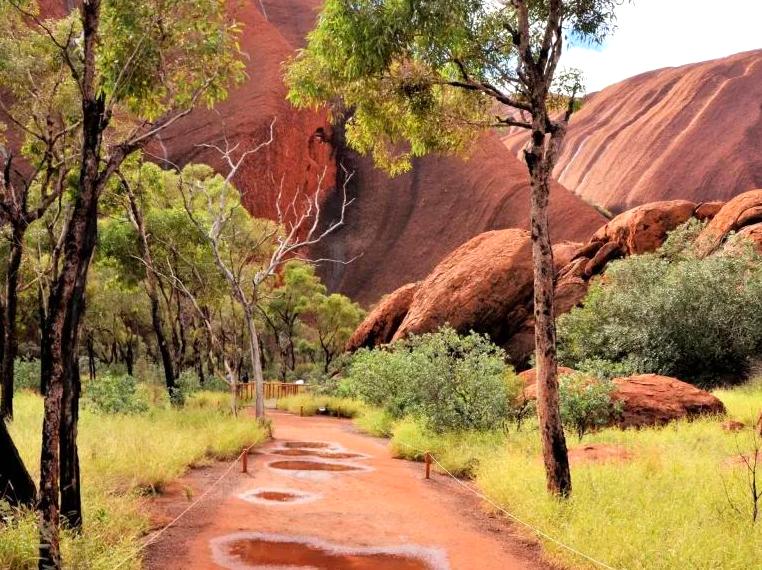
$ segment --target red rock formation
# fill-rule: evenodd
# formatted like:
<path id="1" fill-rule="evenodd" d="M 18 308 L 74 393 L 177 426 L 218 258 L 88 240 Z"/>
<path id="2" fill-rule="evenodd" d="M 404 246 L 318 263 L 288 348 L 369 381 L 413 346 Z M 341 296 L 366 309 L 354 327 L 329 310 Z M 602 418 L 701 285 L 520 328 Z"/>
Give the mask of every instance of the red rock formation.
<path id="1" fill-rule="evenodd" d="M 762 49 L 707 62 L 650 72 L 618 83 L 588 97 L 582 109 L 572 117 L 565 146 L 554 174 L 560 182 L 587 200 L 617 212 L 652 201 L 679 198 L 695 201 L 712 200 L 728 200 L 739 193 L 762 186 L 762 154 L 759 149 L 762 138 Z M 518 132 L 506 136 L 506 144 L 517 154 L 526 140 L 526 134 Z"/>
<path id="2" fill-rule="evenodd" d="M 468 241 L 439 263 L 432 272 L 420 285 L 407 314 L 394 336 L 394 341 L 410 334 L 433 331 L 447 324 L 464 333 L 470 330 L 489 334 L 495 340 L 510 333 L 510 322 L 516 320 L 511 313 L 522 312 L 532 293 L 532 269 L 531 240 L 528 232 L 516 229 L 486 232 Z"/>
<path id="3" fill-rule="evenodd" d="M 762 245 L 759 225 L 762 221 L 762 190 L 754 190 L 737 196 L 722 207 L 699 236 L 696 242 L 697 254 L 704 256 L 713 253 L 727 238 L 731 232 L 736 232 Z"/>
<path id="4" fill-rule="evenodd" d="M 703 415 L 719 415 L 725 413 L 725 408 L 721 401 L 711 394 L 692 385 L 674 378 L 652 374 L 645 374 L 613 379 L 615 389 L 611 399 L 621 404 L 621 413 L 614 423 L 623 428 L 662 425 L 674 420 L 694 418 Z M 536 372 L 532 369 L 519 374 L 526 383 L 524 395 L 529 400 L 536 399 Z M 558 370 L 562 376 L 575 371 L 562 367 Z"/>
<path id="5" fill-rule="evenodd" d="M 616 390 L 612 397 L 622 404 L 622 414 L 616 423 L 622 427 L 641 427 L 665 424 L 673 420 L 694 418 L 702 415 L 725 414 L 725 408 L 720 400 L 708 392 L 674 378 L 650 374 L 614 379 Z"/>
<path id="6" fill-rule="evenodd" d="M 418 289 L 420 284 L 415 282 L 403 286 L 388 295 L 384 296 L 356 330 L 347 343 L 347 350 L 352 351 L 365 347 L 371 347 L 391 342 L 392 338 L 407 314 L 415 293 Z"/>

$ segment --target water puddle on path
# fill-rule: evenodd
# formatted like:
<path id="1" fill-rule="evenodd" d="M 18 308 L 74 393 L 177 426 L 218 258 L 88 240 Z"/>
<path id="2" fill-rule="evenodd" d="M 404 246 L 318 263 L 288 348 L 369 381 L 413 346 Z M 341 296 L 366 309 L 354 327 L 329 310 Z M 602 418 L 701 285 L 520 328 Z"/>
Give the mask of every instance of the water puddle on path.
<path id="1" fill-rule="evenodd" d="M 320 499 L 320 495 L 287 488 L 276 488 L 259 488 L 248 491 L 238 496 L 249 503 L 272 506 L 302 504 Z"/>
<path id="2" fill-rule="evenodd" d="M 336 447 L 334 445 L 326 442 L 300 441 L 288 441 L 281 444 L 286 448 L 301 448 L 316 449 Z"/>
<path id="3" fill-rule="evenodd" d="M 439 550 L 412 546 L 382 548 L 364 547 L 353 548 L 327 543 L 318 539 L 273 535 L 262 533 L 239 533 L 215 539 L 212 543 L 215 562 L 228 569 L 258 569 L 363 570 L 449 570 L 449 565 L 443 552 Z"/>
<path id="4" fill-rule="evenodd" d="M 269 452 L 273 454 L 287 456 L 314 456 L 329 459 L 348 459 L 365 458 L 365 455 L 357 453 L 338 451 L 327 451 L 315 449 L 287 448 L 282 449 L 274 449 Z"/>
<path id="5" fill-rule="evenodd" d="M 365 469 L 361 466 L 344 463 L 339 463 L 320 461 L 298 460 L 283 460 L 269 463 L 269 467 L 275 469 L 291 471 L 311 471 L 334 472 L 357 471 L 364 471 Z"/>

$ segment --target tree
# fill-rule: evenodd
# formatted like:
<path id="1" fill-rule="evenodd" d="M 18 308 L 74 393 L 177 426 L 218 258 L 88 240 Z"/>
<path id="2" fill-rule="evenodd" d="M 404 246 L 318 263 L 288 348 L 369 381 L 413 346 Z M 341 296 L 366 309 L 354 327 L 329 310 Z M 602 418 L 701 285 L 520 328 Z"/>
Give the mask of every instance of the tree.
<path id="1" fill-rule="evenodd" d="M 531 214 L 535 286 L 534 301 L 538 407 L 548 488 L 555 495 L 566 496 L 572 491 L 565 440 L 559 413 L 557 363 L 555 346 L 553 262 L 548 217 L 549 180 L 580 90 L 578 74 L 557 73 L 565 38 L 571 33 L 578 41 L 599 41 L 609 32 L 618 0 L 412 0 L 404 2 L 389 0 L 328 0 L 305 49 L 291 62 L 287 75 L 291 100 L 299 106 L 316 106 L 339 99 L 352 113 L 346 124 L 347 140 L 356 150 L 373 153 L 377 163 L 394 173 L 409 169 L 411 157 L 438 151 L 451 152 L 463 151 L 478 131 L 490 127 L 515 127 L 530 130 L 531 137 L 524 154 L 532 183 Z"/>
<path id="2" fill-rule="evenodd" d="M 4 420 L 0 419 L 0 456 L 4 457 L 0 468 L 0 499 L 7 501 L 10 505 L 20 505 L 33 506 L 36 501 L 36 490 L 33 482 L 7 429 Z"/>
<path id="3" fill-rule="evenodd" d="M 185 115 L 198 103 L 212 104 L 225 96 L 230 81 L 242 78 L 243 68 L 236 42 L 238 27 L 227 19 L 224 2 L 201 0 L 83 0 L 69 17 L 55 21 L 41 19 L 35 3 L 24 0 L 6 0 L 0 9 L 2 38 L 9 38 L 29 61 L 44 59 L 49 69 L 66 72 L 61 77 L 73 99 L 72 113 L 60 114 L 61 102 L 27 100 L 27 104 L 50 107 L 52 116 L 65 120 L 64 127 L 78 132 L 77 178 L 73 185 L 73 201 L 63 239 L 61 266 L 47 301 L 47 315 L 42 327 L 41 377 L 45 385 L 45 393 L 40 482 L 40 568 L 60 568 L 59 507 L 71 528 L 79 529 L 82 519 L 76 438 L 80 385 L 76 358 L 87 274 L 96 241 L 99 200 L 104 189 L 125 160 L 163 130 Z"/>
<path id="4" fill-rule="evenodd" d="M 323 366 L 323 372 L 328 375 L 331 365 L 337 356 L 343 352 L 349 339 L 366 314 L 359 305 L 352 302 L 350 298 L 340 294 L 335 293 L 330 295 L 318 294 L 313 300 L 313 306 L 311 313 L 314 328 L 316 332 L 317 342 L 322 354 Z"/>

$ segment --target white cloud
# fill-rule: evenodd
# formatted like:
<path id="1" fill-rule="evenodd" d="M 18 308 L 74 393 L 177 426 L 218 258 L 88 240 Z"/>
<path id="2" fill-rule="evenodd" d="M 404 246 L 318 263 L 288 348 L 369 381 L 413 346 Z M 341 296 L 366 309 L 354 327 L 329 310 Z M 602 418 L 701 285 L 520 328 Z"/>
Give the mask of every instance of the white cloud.
<path id="1" fill-rule="evenodd" d="M 588 93 L 624 79 L 650 70 L 708 60 L 762 47 L 762 0 L 724 0 L 720 2 L 705 0 L 633 0 L 618 8 L 617 29 L 602 48 L 592 49 L 577 46 L 569 48 L 562 58 L 562 66 L 579 68 L 584 72 Z"/>

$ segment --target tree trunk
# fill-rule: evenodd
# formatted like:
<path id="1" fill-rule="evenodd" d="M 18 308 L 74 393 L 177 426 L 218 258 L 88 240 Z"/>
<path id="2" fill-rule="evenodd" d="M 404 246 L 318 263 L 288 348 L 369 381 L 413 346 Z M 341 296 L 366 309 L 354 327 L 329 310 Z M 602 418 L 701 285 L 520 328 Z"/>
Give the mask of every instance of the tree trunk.
<path id="1" fill-rule="evenodd" d="M 96 358 L 94 344 L 92 333 L 88 333 L 87 340 L 86 340 L 88 360 L 88 373 L 90 381 L 95 381 L 97 373 Z"/>
<path id="2" fill-rule="evenodd" d="M 18 350 L 18 342 L 16 321 L 18 294 L 19 271 L 23 253 L 23 241 L 27 226 L 22 222 L 13 225 L 6 280 L 6 299 L 4 319 L 5 329 L 2 341 L 3 347 L 2 352 L 3 356 L 2 363 L 2 403 L 0 407 L 0 418 L 12 419 L 13 415 L 13 406 L 15 363 Z"/>
<path id="3" fill-rule="evenodd" d="M 251 366 L 255 382 L 255 417 L 258 419 L 263 419 L 265 415 L 264 396 L 264 382 L 258 333 L 254 321 L 254 316 L 252 308 L 244 306 L 244 315 L 247 322 L 247 326 L 249 335 L 249 346 Z"/>
<path id="4" fill-rule="evenodd" d="M 2 460 L 0 464 L 0 498 L 15 506 L 22 505 L 33 507 L 36 500 L 36 490 L 33 482 L 8 431 L 4 421 L 0 418 L 0 456 Z"/>
<path id="5" fill-rule="evenodd" d="M 61 269 L 51 290 L 41 349 L 41 377 L 47 384 L 44 411 L 40 468 L 40 536 L 39 569 L 61 569 L 61 558 L 59 536 L 59 488 L 61 460 L 59 453 L 63 451 L 70 455 L 63 462 L 67 469 L 67 498 L 79 493 L 78 484 L 69 477 L 78 460 L 76 444 L 60 447 L 62 436 L 67 441 L 76 442 L 77 417 L 71 411 L 78 409 L 79 395 L 74 370 L 76 355 L 74 344 L 84 308 L 84 295 L 87 275 L 97 237 L 98 198 L 104 182 L 99 173 L 99 157 L 105 112 L 104 95 L 94 96 L 95 51 L 100 5 L 98 1 L 82 3 L 83 45 L 85 60 L 83 79 L 82 165 L 68 227 L 64 237 L 64 257 Z M 67 519 L 81 521 L 81 512 L 68 511 Z M 67 509 L 73 509 L 72 504 L 67 503 Z"/>
<path id="6" fill-rule="evenodd" d="M 537 409 L 540 427 L 548 490 L 556 496 L 567 497 L 571 492 L 571 480 L 566 443 L 559 408 L 558 372 L 554 302 L 554 268 L 552 246 L 549 232 L 548 213 L 550 167 L 545 159 L 545 132 L 535 124 L 531 149 L 527 151 L 525 156 L 530 173 L 532 190 L 531 205 L 531 233 L 533 248 L 535 333 L 537 385 Z"/>
<path id="7" fill-rule="evenodd" d="M 173 405 L 182 405 L 182 397 L 177 387 L 175 369 L 172 357 L 162 323 L 161 310 L 157 283 L 142 212 L 131 189 L 127 186 L 131 217 L 132 222 L 138 234 L 140 251 L 146 266 L 146 290 L 149 297 L 152 325 L 156 338 L 164 372 L 166 386 L 170 400 Z"/>
<path id="8" fill-rule="evenodd" d="M 71 373 L 71 389 L 64 391 L 60 446 L 61 462 L 60 466 L 61 516 L 65 518 L 70 529 L 81 530 L 82 522 L 82 512 L 80 474 L 77 443 L 78 409 L 78 404 L 81 391 L 81 382 L 78 362 L 75 357 Z M 73 339 L 74 347 L 77 339 Z"/>

